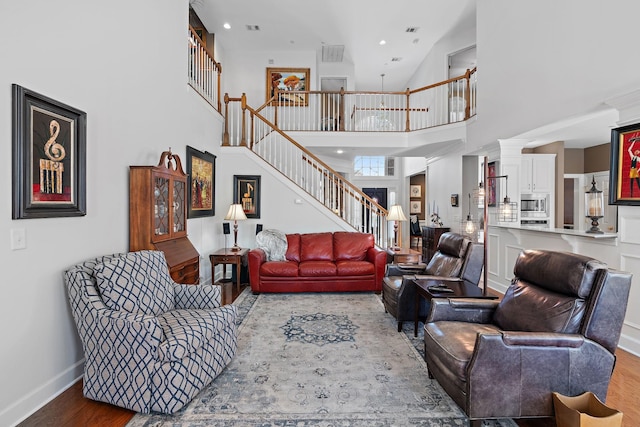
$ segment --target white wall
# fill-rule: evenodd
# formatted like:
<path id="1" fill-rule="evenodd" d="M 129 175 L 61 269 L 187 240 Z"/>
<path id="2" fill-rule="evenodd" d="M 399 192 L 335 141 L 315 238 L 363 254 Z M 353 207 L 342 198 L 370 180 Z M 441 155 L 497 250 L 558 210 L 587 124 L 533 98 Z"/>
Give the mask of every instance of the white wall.
<path id="1" fill-rule="evenodd" d="M 83 353 L 69 308 L 62 278 L 63 269 L 90 257 L 128 250 L 128 165 L 156 165 L 162 151 L 170 148 L 184 159 L 186 145 L 217 154 L 215 217 L 188 220 L 189 237 L 201 255 L 201 275 L 204 281 L 210 280 L 210 266 L 207 254 L 224 245 L 221 223 L 232 198 L 233 174 L 262 175 L 262 219 L 246 221 L 239 226 L 239 244 L 252 247 L 255 236 L 255 223 L 260 222 L 267 228 L 280 228 L 286 231 L 341 230 L 338 224 L 317 219 L 317 208 L 308 200 L 294 206 L 294 193 L 286 184 L 269 176 L 262 166 L 236 153 L 227 154 L 221 148 L 222 118 L 186 85 L 187 50 L 185 33 L 188 21 L 188 0 L 117 0 L 88 6 L 83 0 L 34 1 L 5 1 L 0 3 L 0 36 L 3 58 L 0 68 L 0 139 L 5 141 L 0 172 L 4 185 L 0 186 L 3 213 L 0 217 L 0 256 L 2 260 L 4 308 L 0 312 L 2 351 L 0 358 L 0 425 L 13 425 L 63 390 L 81 376 Z M 79 218 L 62 218 L 11 220 L 11 86 L 12 82 L 87 112 L 87 215 Z M 264 97 L 264 69 L 267 65 L 261 59 L 251 65 L 259 71 L 232 80 L 240 90 L 252 89 L 261 102 Z M 12 229 L 25 229 L 27 249 L 10 251 L 9 236 Z M 247 88 L 245 76 L 256 83 Z M 226 68 L 228 77 L 239 71 Z M 299 64 L 307 66 L 316 56 Z"/>

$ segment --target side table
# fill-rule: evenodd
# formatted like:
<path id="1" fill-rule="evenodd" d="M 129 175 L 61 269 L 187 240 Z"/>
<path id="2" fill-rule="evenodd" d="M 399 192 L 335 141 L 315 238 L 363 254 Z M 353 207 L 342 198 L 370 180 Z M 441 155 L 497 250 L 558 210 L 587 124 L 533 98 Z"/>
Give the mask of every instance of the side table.
<path id="1" fill-rule="evenodd" d="M 392 248 L 387 248 L 387 262 L 397 264 L 409 263 L 416 264 L 421 262 L 422 255 L 420 251 L 409 249 L 401 248 L 397 250 Z"/>
<path id="2" fill-rule="evenodd" d="M 242 265 L 246 263 L 249 250 L 248 248 L 243 248 L 237 251 L 232 251 L 231 248 L 224 248 L 216 251 L 210 255 L 212 283 L 214 281 L 216 265 L 221 264 L 223 265 L 223 277 L 226 277 L 226 265 L 231 264 L 236 266 L 236 291 L 240 293 L 241 269 Z"/>
<path id="3" fill-rule="evenodd" d="M 483 291 L 480 287 L 467 283 L 463 280 L 452 278 L 449 281 L 441 278 L 421 278 L 417 276 L 413 281 L 416 286 L 415 311 L 414 320 L 414 336 L 417 337 L 419 318 L 420 298 L 425 298 L 428 302 L 433 298 L 468 298 L 491 299 L 498 299 L 498 296 L 488 295 L 483 295 Z M 444 290 L 438 290 L 438 286 L 444 287 Z"/>

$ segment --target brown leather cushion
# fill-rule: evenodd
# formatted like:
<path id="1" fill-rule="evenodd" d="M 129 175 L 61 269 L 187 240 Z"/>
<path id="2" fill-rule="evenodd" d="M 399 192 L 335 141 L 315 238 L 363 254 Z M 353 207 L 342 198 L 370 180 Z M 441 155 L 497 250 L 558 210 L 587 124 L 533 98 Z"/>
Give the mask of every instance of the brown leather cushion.
<path id="1" fill-rule="evenodd" d="M 355 275 L 359 276 L 364 275 L 371 275 L 375 274 L 375 267 L 373 263 L 366 261 L 336 261 L 337 272 L 338 276 L 351 276 Z"/>
<path id="2" fill-rule="evenodd" d="M 449 376 L 449 380 L 453 381 L 457 384 L 461 384 L 466 382 L 467 372 L 467 366 L 473 353 L 477 336 L 480 333 L 500 333 L 494 325 L 486 324 L 451 321 L 435 322 L 426 323 L 424 329 L 424 337 L 426 348 L 429 348 L 429 360 L 441 365 L 445 373 Z"/>
<path id="3" fill-rule="evenodd" d="M 338 261 L 341 260 L 354 260 L 361 261 L 366 259 L 367 251 L 370 248 L 374 247 L 374 239 L 372 234 L 368 234 L 355 232 L 335 232 L 333 241 L 334 253 L 334 259 Z"/>
<path id="4" fill-rule="evenodd" d="M 287 251 L 285 256 L 287 260 L 291 261 L 300 262 L 300 234 L 286 234 L 288 246 Z"/>
<path id="5" fill-rule="evenodd" d="M 291 261 L 271 261 L 263 263 L 260 267 L 260 274 L 263 276 L 290 277 L 294 277 L 298 276 L 298 263 Z"/>
<path id="6" fill-rule="evenodd" d="M 300 276 L 309 276 L 313 277 L 315 276 L 319 277 L 326 276 L 335 276 L 337 272 L 336 264 L 330 261 L 304 261 L 299 264 L 299 272 Z"/>
<path id="7" fill-rule="evenodd" d="M 461 235 L 456 233 L 447 232 L 442 234 L 438 242 L 437 251 L 450 256 L 461 258 L 465 255 L 469 241 L 468 239 Z"/>
<path id="8" fill-rule="evenodd" d="M 578 333 L 583 316 L 586 308 L 584 299 L 578 298 L 549 291 L 515 279 L 508 289 L 494 314 L 494 322 L 504 330 L 539 332 L 570 333 Z"/>
<path id="9" fill-rule="evenodd" d="M 327 232 L 325 233 L 313 233 L 303 234 L 300 236 L 301 242 L 300 261 L 302 262 L 309 261 L 333 261 L 333 233 Z"/>

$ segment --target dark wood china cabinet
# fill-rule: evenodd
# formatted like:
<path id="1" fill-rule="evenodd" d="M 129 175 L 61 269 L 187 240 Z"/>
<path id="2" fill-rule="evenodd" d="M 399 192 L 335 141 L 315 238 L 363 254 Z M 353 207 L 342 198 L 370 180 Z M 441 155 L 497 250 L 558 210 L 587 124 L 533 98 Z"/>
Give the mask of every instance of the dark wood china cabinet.
<path id="1" fill-rule="evenodd" d="M 199 254 L 187 237 L 187 176 L 183 171 L 180 158 L 168 150 L 161 154 L 160 160 L 157 166 L 130 166 L 130 176 L 129 247 L 130 251 L 145 250 L 160 250 L 164 252 L 171 276 L 175 282 L 185 284 L 197 284 L 199 280 Z"/>

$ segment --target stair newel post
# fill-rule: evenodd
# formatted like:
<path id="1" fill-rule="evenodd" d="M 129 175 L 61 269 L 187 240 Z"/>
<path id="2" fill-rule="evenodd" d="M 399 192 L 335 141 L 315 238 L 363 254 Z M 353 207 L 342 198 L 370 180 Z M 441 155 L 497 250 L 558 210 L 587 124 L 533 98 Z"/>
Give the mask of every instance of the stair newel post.
<path id="1" fill-rule="evenodd" d="M 464 97 L 465 99 L 465 120 L 469 119 L 470 117 L 470 80 L 471 72 L 468 68 L 465 73 L 466 85 Z"/>
<path id="2" fill-rule="evenodd" d="M 274 97 L 272 103 L 272 104 L 274 108 L 274 126 L 278 128 L 278 107 L 279 91 L 278 87 L 274 87 Z"/>
<path id="3" fill-rule="evenodd" d="M 225 146 L 230 146 L 229 139 L 229 98 L 228 93 L 225 93 L 224 98 L 225 109 L 224 114 L 224 126 L 223 141 L 222 145 Z"/>
<path id="4" fill-rule="evenodd" d="M 410 130 L 410 90 L 408 87 L 406 90 L 406 122 L 405 131 L 409 132 Z"/>
<path id="5" fill-rule="evenodd" d="M 240 146 L 246 146 L 246 111 L 247 107 L 246 98 L 246 94 L 242 92 L 241 103 L 242 114 L 241 133 L 241 137 Z"/>
<path id="6" fill-rule="evenodd" d="M 339 114 L 339 130 L 344 132 L 345 128 L 344 122 L 345 124 L 344 115 L 344 108 L 345 103 L 344 102 L 344 98 L 345 94 L 344 87 L 341 87 L 340 91 Z"/>

